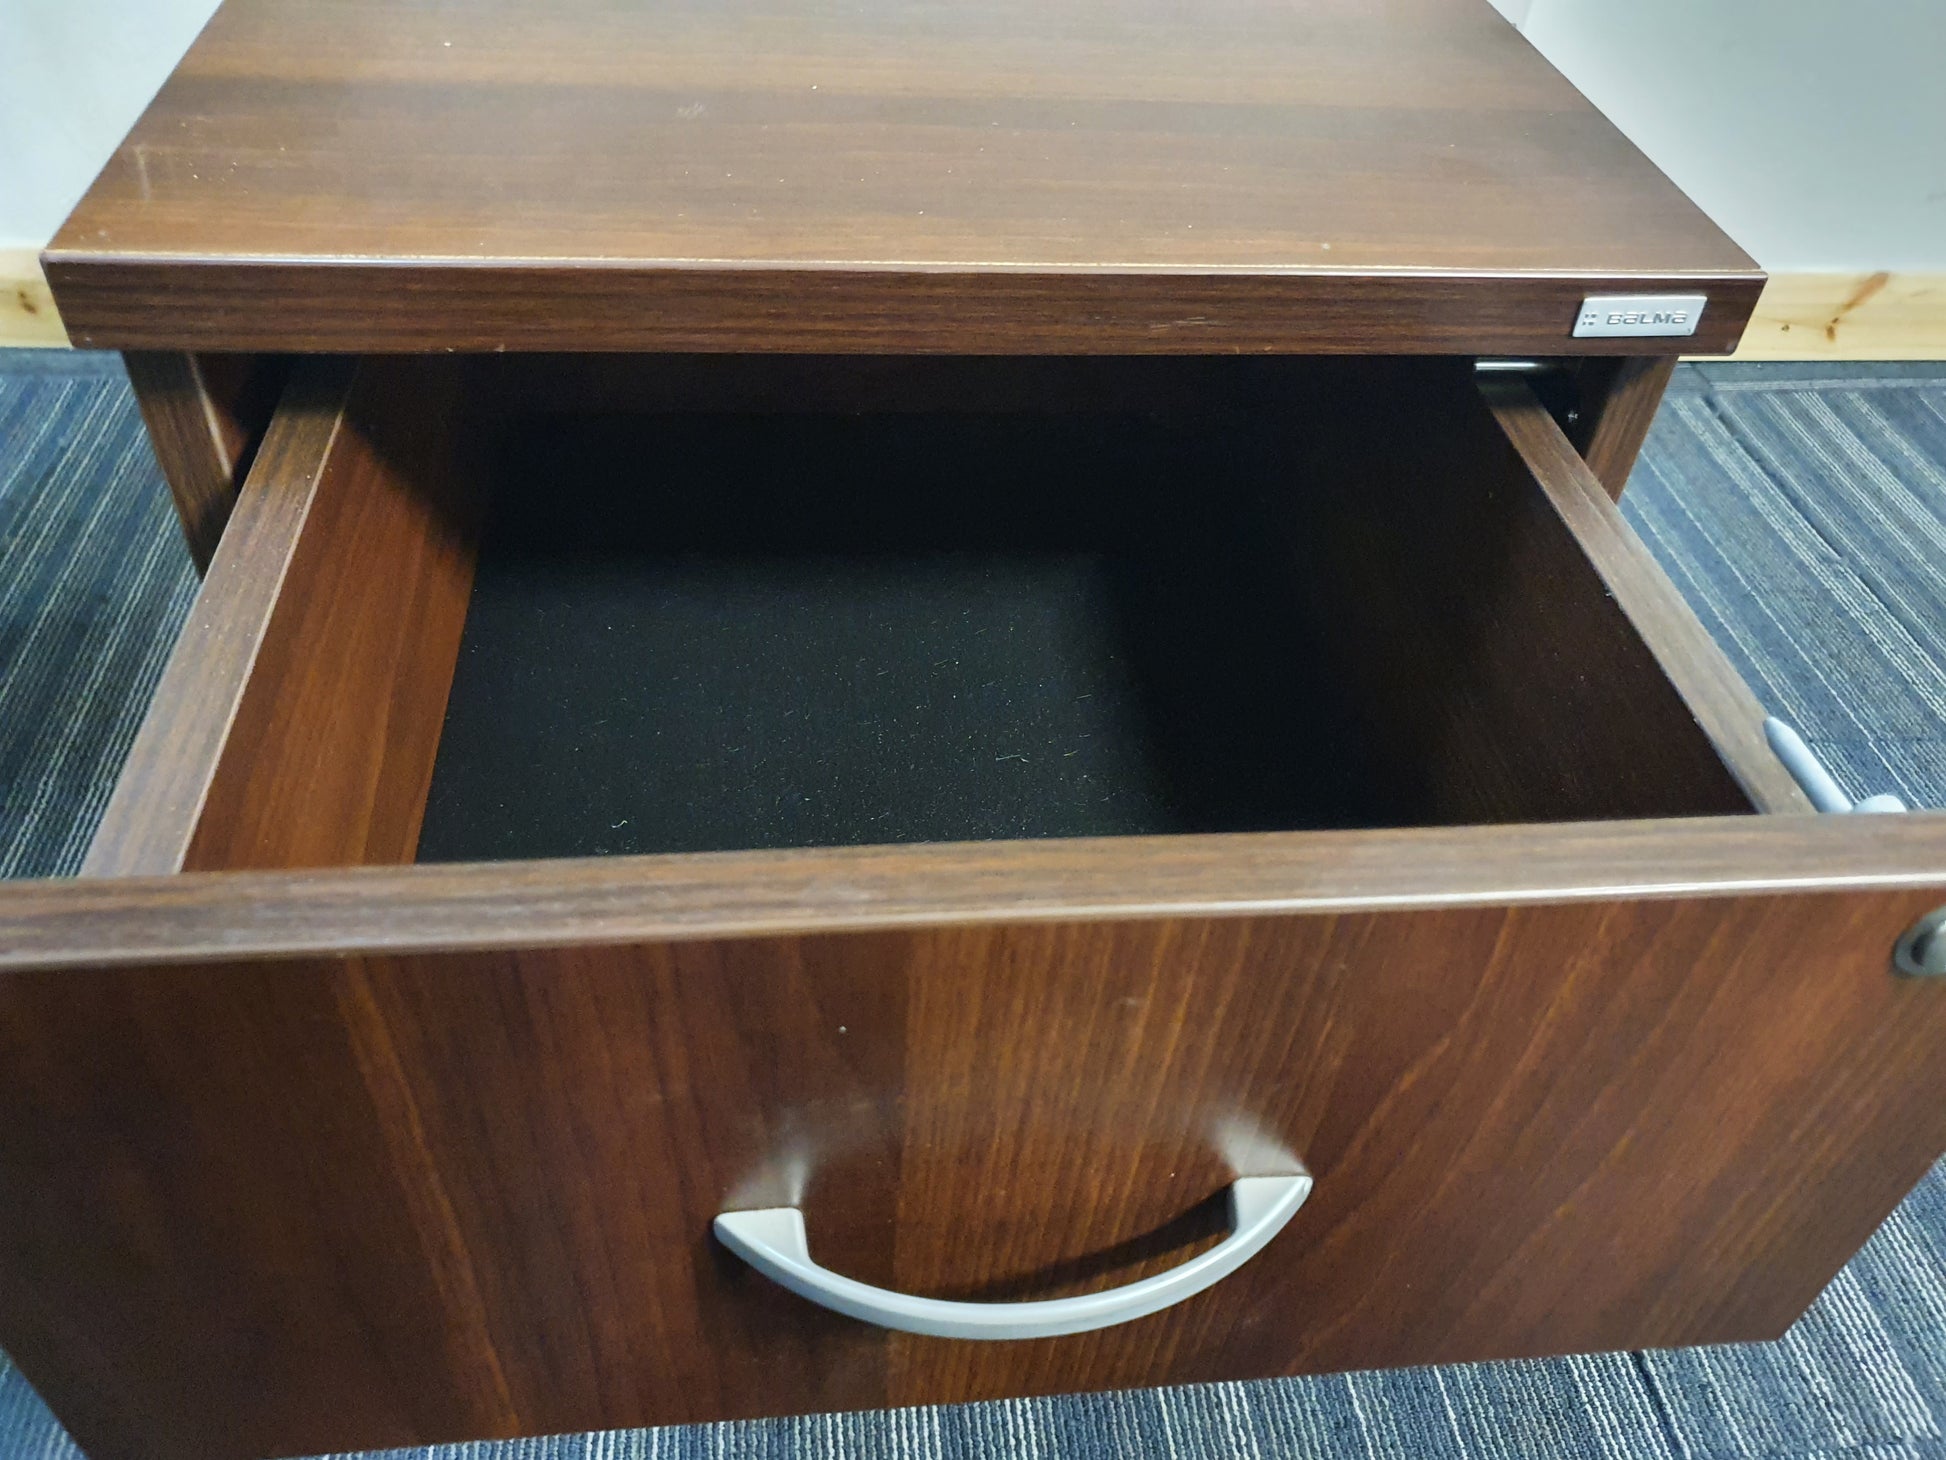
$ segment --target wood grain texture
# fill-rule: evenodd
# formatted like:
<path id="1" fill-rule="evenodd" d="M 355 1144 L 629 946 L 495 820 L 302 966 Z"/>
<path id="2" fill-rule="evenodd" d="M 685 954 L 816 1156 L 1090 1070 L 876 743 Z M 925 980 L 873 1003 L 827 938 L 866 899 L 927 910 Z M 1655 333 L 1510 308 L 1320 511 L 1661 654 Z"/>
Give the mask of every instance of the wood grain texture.
<path id="1" fill-rule="evenodd" d="M 1892 977 L 1886 950 L 1933 889 L 1641 900 L 1614 889 L 1577 904 L 963 927 L 662 943 L 12 973 L 0 981 L 1 1340 L 89 1454 L 211 1460 L 595 1427 L 1778 1335 L 1946 1145 L 1946 984 Z M 1208 1228 L 1197 1216 L 1233 1174 L 1282 1169 L 1296 1155 L 1318 1175 L 1317 1194 L 1272 1247 L 1213 1291 L 1137 1324 L 1068 1339 L 988 1346 L 887 1335 L 791 1298 L 712 1246 L 707 1225 L 719 1209 L 801 1201 L 821 1261 L 914 1292 L 980 1297 L 1106 1285 L 1179 1259 Z"/>
<path id="2" fill-rule="evenodd" d="M 248 686 L 267 626 L 275 615 L 289 564 L 344 420 L 354 369 L 339 361 L 311 361 L 300 367 L 290 383 L 239 504 L 138 731 L 82 867 L 83 876 L 174 872 L 181 868 L 234 716 Z"/>
<path id="3" fill-rule="evenodd" d="M 242 355 L 200 355 L 179 351 L 129 351 L 123 358 L 153 447 L 171 493 L 197 571 L 206 571 L 234 506 L 238 492 L 282 393 L 288 363 L 274 357 Z"/>
<path id="4" fill-rule="evenodd" d="M 35 250 L 0 248 L 0 348 L 65 347 L 69 342 Z"/>
<path id="5" fill-rule="evenodd" d="M 472 575 L 472 505 L 448 485 L 457 426 L 453 370 L 405 362 L 356 366 L 307 361 L 294 381 L 141 729 L 83 867 L 86 875 L 410 860 Z"/>
<path id="6" fill-rule="evenodd" d="M 134 348 L 1112 351 L 1581 350 L 1569 331 L 1587 291 L 1703 289 L 1713 299 L 1697 349 L 1732 348 L 1762 279 L 1752 262 L 1482 0 L 1398 0 L 1386 6 L 1229 0 L 1188 11 L 1162 0 L 1049 8 L 1026 1 L 932 5 L 667 1 L 645 6 L 498 0 L 457 9 L 350 0 L 228 0 L 52 244 L 47 271 L 76 342 Z"/>
<path id="7" fill-rule="evenodd" d="M 480 951 L 977 924 L 1454 907 L 1840 889 L 1867 891 L 1946 886 L 1946 814 L 1919 812 L 1894 818 L 1796 816 L 835 848 L 518 862 L 216 873 L 6 883 L 0 887 L 0 970 L 382 952 Z"/>
<path id="8" fill-rule="evenodd" d="M 1292 583 L 1319 635 L 1327 683 L 1362 709 L 1372 775 L 1408 814 L 1393 825 L 1746 813 L 1749 784 L 1768 792 L 1771 780 L 1727 769 L 1688 700 L 1712 673 L 1736 679 L 1725 663 L 1698 661 L 1677 681 L 1615 596 L 1615 577 L 1663 581 L 1641 546 L 1588 539 L 1588 521 L 1574 508 L 1586 470 L 1541 406 L 1533 404 L 1566 460 L 1517 451 L 1484 404 L 1464 361 L 1373 363 L 1310 376 L 1282 414 L 1278 468 L 1289 475 L 1282 527 L 1300 564 Z"/>
<path id="9" fill-rule="evenodd" d="M 1585 362 L 1580 371 L 1581 415 L 1570 438 L 1612 500 L 1621 497 L 1677 364 L 1676 356 L 1661 357 L 1635 357 Z"/>
<path id="10" fill-rule="evenodd" d="M 463 472 L 458 374 L 446 362 L 370 361 L 361 366 L 342 428 L 302 524 L 244 694 L 232 718 L 183 865 L 186 870 L 298 867 L 409 861 L 413 858 L 470 592 L 478 540 L 479 484 Z"/>
<path id="11" fill-rule="evenodd" d="M 1590 463 L 1585 463 L 1529 387 L 1519 379 L 1484 377 L 1480 388 L 1497 421 L 1604 584 L 1605 590 L 1747 795 L 1761 811 L 1811 813 L 1811 804 L 1768 746 L 1762 727 L 1766 712 L 1623 517 Z M 1633 715 L 1638 708 L 1625 696 L 1610 707 L 1612 715 Z"/>
<path id="12" fill-rule="evenodd" d="M 1669 282 L 1632 276 L 1514 279 L 1498 274 L 1087 270 L 713 267 L 678 263 L 659 268 L 471 265 L 464 268 L 115 260 L 87 263 L 50 257 L 49 274 L 78 344 L 335 352 L 522 351 L 744 351 L 998 354 L 1425 353 L 1613 353 L 1618 342 L 1573 340 L 1568 334 L 1581 300 L 1591 293 L 1642 292 Z M 1719 275 L 1685 279 L 1681 287 L 1709 292 L 1714 306 L 1695 348 L 1732 350 L 1762 281 Z"/>
<path id="13" fill-rule="evenodd" d="M 1738 360 L 1819 360 L 1846 361 L 1946 359 L 1946 273 L 1901 271 L 1814 273 L 1791 271 L 1770 278 L 1735 355 Z"/>

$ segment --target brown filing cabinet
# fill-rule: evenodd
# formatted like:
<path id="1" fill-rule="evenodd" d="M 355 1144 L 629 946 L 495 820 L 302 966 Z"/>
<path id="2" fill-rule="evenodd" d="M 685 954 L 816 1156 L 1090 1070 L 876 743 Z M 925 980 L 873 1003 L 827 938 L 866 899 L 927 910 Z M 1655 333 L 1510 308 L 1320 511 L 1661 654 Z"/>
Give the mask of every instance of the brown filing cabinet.
<path id="1" fill-rule="evenodd" d="M 46 270 L 75 343 L 124 351 L 205 581 L 79 879 L 0 887 L 0 1341 L 91 1455 L 231 1459 L 439 1440 L 1777 1336 L 1946 1147 L 1946 982 L 1899 970 L 1894 945 L 1946 895 L 1946 819 L 1818 814 L 1769 748 L 1758 706 L 1614 505 L 1676 353 L 1733 349 L 1764 281 L 1753 263 L 1480 0 L 964 3 L 228 0 L 48 251 Z"/>

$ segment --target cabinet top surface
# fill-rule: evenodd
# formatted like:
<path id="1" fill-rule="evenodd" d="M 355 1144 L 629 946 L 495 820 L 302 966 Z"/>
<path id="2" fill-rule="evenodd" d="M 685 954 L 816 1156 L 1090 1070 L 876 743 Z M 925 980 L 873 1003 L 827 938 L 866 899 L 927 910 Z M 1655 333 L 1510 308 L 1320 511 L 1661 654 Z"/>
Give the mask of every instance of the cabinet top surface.
<path id="1" fill-rule="evenodd" d="M 667 0 L 227 0 L 60 234 L 56 254 L 446 261 L 727 261 L 811 265 L 1719 273 L 1750 271 L 1750 260 L 1482 0 Z"/>
<path id="2" fill-rule="evenodd" d="M 227 0 L 72 215 L 49 251 L 50 273 L 78 343 L 95 343 L 89 300 L 61 296 L 87 269 L 376 266 L 453 274 L 470 269 L 822 270 L 1039 275 L 1369 276 L 1757 278 L 1753 262 L 1482 0 L 577 0 Z"/>

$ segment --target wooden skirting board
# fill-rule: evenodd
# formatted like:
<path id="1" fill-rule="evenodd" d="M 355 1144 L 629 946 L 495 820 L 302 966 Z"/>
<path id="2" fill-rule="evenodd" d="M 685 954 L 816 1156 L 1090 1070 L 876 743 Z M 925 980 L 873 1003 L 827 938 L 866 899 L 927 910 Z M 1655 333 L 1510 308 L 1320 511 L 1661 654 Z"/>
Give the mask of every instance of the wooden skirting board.
<path id="1" fill-rule="evenodd" d="M 1819 360 L 1846 361 L 1946 359 L 1946 273 L 1788 273 L 1772 275 L 1734 358 L 1740 360 Z"/>
<path id="2" fill-rule="evenodd" d="M 0 347 L 66 346 L 69 342 L 41 270 L 36 250 L 0 248 Z"/>
<path id="3" fill-rule="evenodd" d="M 1946 273 L 1791 273 L 1772 276 L 1735 357 L 1739 360 L 1821 360 L 1844 361 L 1946 359 Z M 64 346 L 69 343 L 33 249 L 0 249 L 0 347 Z"/>

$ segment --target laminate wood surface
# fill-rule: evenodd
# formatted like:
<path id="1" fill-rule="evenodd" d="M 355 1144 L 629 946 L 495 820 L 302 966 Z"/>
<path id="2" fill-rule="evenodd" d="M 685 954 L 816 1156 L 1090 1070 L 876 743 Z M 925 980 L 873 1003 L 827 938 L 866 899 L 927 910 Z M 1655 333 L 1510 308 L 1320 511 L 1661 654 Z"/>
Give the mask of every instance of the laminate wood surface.
<path id="1" fill-rule="evenodd" d="M 525 351 L 747 351 L 1005 354 L 1426 353 L 1493 354 L 1610 352 L 1617 341 L 1574 341 L 1567 334 L 1585 296 L 1674 287 L 1665 276 L 1521 277 L 1435 272 L 1066 269 L 878 268 L 846 265 L 824 269 L 691 265 L 420 266 L 105 260 L 87 263 L 50 255 L 47 267 L 67 320 L 93 321 L 76 343 L 132 348 L 187 341 L 201 348 L 322 352 Z M 1693 346 L 1716 354 L 1732 350 L 1762 281 L 1717 274 L 1683 279 L 1681 287 L 1706 289 L 1718 306 Z"/>
<path id="2" fill-rule="evenodd" d="M 1618 896 L 1646 899 L 1817 889 L 1867 891 L 1946 887 L 1946 813 L 1917 812 L 1897 817 L 1764 817 L 831 848 L 678 855 L 70 879 L 0 885 L 0 970 L 398 952 L 481 951 L 964 925 L 1579 902 Z"/>
<path id="3" fill-rule="evenodd" d="M 1675 652 L 1660 641 L 1694 618 L 1620 520 L 1590 513 L 1581 498 L 1599 488 L 1545 410 L 1519 380 L 1491 385 L 1527 402 L 1523 423 L 1549 450 L 1512 440 L 1481 400 L 1474 373 L 1463 361 L 1423 361 L 1350 366 L 1300 378 L 1282 415 L 1283 530 L 1300 565 L 1292 580 L 1320 634 L 1324 682 L 1362 707 L 1371 771 L 1418 823 L 1728 814 L 1809 807 L 1762 743 L 1761 714 L 1726 661 L 1705 656 L 1700 628 Z M 1701 724 L 1699 705 L 1724 706 Z M 1727 708 L 1747 705 L 1743 724 Z"/>
<path id="4" fill-rule="evenodd" d="M 83 867 L 85 875 L 410 860 L 412 856 L 471 581 L 475 503 L 452 485 L 457 388 L 454 371 L 423 362 L 351 363 L 306 361 L 292 384 L 129 756 Z"/>
<path id="5" fill-rule="evenodd" d="M 183 865 L 190 870 L 408 861 L 413 857 L 471 589 L 479 514 L 478 482 L 465 477 L 457 373 L 445 362 L 367 361 L 360 367 L 341 430 L 306 515 L 247 687 L 232 719 Z"/>
<path id="6" fill-rule="evenodd" d="M 0 983 L 1 1340 L 89 1454 L 211 1460 L 645 1423 L 1778 1335 L 1946 1145 L 1946 985 L 1891 974 L 1890 943 L 1942 894 L 1938 818 L 1860 838 L 1836 817 L 1812 842 L 1937 880 L 1927 889 L 1644 898 L 1613 883 L 1574 903 L 1405 910 L 1365 893 L 1337 912 L 1022 923 L 721 940 L 514 942 L 501 951 L 313 957 L 300 952 L 9 973 Z M 722 1209 L 801 1202 L 820 1261 L 870 1282 L 976 1300 L 1105 1286 L 1173 1263 L 1209 1237 L 1210 1202 L 1233 1175 L 1285 1171 L 1298 1158 L 1318 1177 L 1313 1198 L 1269 1249 L 1212 1291 L 1135 1324 L 1062 1340 L 981 1345 L 886 1334 L 803 1303 L 712 1246 L 709 1220 Z M 353 879 L 370 891 L 470 872 L 399 869 L 283 878 L 288 902 Z M 1691 827 L 1665 827 L 1654 838 L 1679 867 Z M 1829 822 L 1750 818 L 1794 840 Z M 118 891 L 99 883 L 24 890 L 28 898 Z"/>
<path id="7" fill-rule="evenodd" d="M 1579 371 L 1580 415 L 1569 437 L 1611 499 L 1620 499 L 1677 364 L 1676 356 L 1661 357 L 1628 357 L 1583 362 Z"/>
<path id="8" fill-rule="evenodd" d="M 1402 0 L 1383 6 L 1231 0 L 1187 10 L 1169 3 L 793 5 L 662 0 L 645 6 L 494 0 L 457 9 L 343 0 L 228 0 L 54 241 L 47 271 L 76 343 L 141 348 L 348 350 L 957 350 L 962 352 L 1485 351 L 1656 352 L 1659 343 L 1571 340 L 1578 301 L 1588 292 L 1700 290 L 1712 296 L 1693 349 L 1733 347 L 1763 279 L 1752 262 L 1482 0 Z"/>
<path id="9" fill-rule="evenodd" d="M 1593 461 L 1585 461 L 1527 384 L 1518 378 L 1485 376 L 1480 388 L 1492 413 L 1535 482 L 1602 583 L 1609 605 L 1621 614 L 1743 790 L 1761 811 L 1811 813 L 1811 803 L 1768 746 L 1762 727 L 1766 711 L 1615 506 L 1610 484 L 1601 480 Z M 1602 714 L 1632 718 L 1642 712 L 1633 693 L 1623 692 L 1610 701 Z"/>
<path id="10" fill-rule="evenodd" d="M 354 367 L 344 362 L 313 360 L 296 371 L 254 466 L 256 481 L 233 514 L 226 539 L 185 623 L 83 862 L 83 875 L 169 873 L 180 869 L 238 704 L 247 690 L 267 625 L 277 610 L 291 555 L 343 422 Z"/>
<path id="11" fill-rule="evenodd" d="M 177 351 L 128 351 L 125 363 L 154 450 L 170 490 L 197 571 L 206 571 L 233 508 L 240 487 L 280 398 L 288 364 L 278 358 L 248 355 L 200 355 Z"/>

